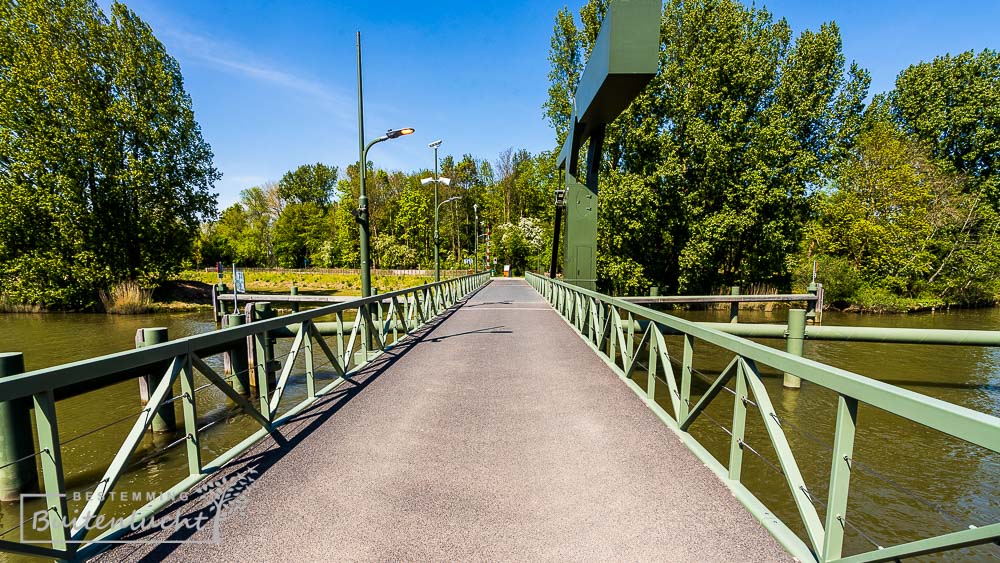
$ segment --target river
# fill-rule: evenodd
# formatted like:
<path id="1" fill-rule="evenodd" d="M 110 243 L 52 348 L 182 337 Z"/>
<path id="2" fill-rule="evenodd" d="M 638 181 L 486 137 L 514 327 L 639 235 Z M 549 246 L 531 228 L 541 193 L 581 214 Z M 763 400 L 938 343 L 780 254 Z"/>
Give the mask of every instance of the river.
<path id="1" fill-rule="evenodd" d="M 997 455 L 864 405 L 860 406 L 855 454 L 858 469 L 852 475 L 845 554 L 870 549 L 874 542 L 885 546 L 922 537 L 1000 521 L 1000 460 Z M 806 341 L 804 356 L 982 412 L 1000 416 L 1000 349 L 817 341 Z M 172 339 L 215 329 L 209 312 L 121 316 L 78 314 L 0 314 L 0 350 L 24 352 L 26 367 L 31 370 L 133 348 L 137 328 L 167 326 Z M 59 402 L 58 411 L 68 491 L 82 493 L 91 490 L 126 435 L 140 406 L 136 381 L 129 381 Z M 780 374 L 765 371 L 765 383 L 822 518 L 827 489 L 836 395 L 806 381 L 798 391 L 782 389 Z M 784 522 L 798 522 L 797 513 L 758 413 L 749 409 L 746 442 L 764 458 L 745 452 L 743 480 Z M 149 435 L 134 457 L 140 462 L 119 482 L 118 491 L 163 491 L 184 476 L 187 470 L 183 447 L 164 449 L 178 437 Z M 824 325 L 839 325 L 992 330 L 1000 328 L 1000 308 L 899 316 L 826 313 Z M 211 425 L 202 435 L 203 459 L 212 459 L 255 431 L 255 424 L 233 410 L 219 391 L 210 388 L 198 393 L 200 425 Z M 733 400 L 722 395 L 690 431 L 725 465 L 730 439 L 713 421 L 730 426 Z M 726 364 L 731 357 L 698 343 L 694 366 L 709 378 Z M 16 528 L 0 539 L 16 540 L 19 518 L 16 503 L 0 506 L 0 532 Z M 785 310 L 740 312 L 740 322 L 785 323 Z M 672 312 L 693 320 L 726 322 L 729 310 Z M 993 546 L 950 554 L 949 559 L 999 558 L 1000 549 Z M 298 402 L 305 394 L 302 378 L 293 380 L 285 401 Z M 137 500 L 116 499 L 108 506 L 119 510 L 143 504 Z M 672 355 L 680 356 L 676 338 L 667 341 Z M 700 394 L 707 386 L 695 383 L 692 394 Z M 762 340 L 771 346 L 784 347 L 784 341 Z M 288 345 L 286 341 L 275 352 L 280 359 Z M 81 504 L 71 496 L 71 510 Z"/>

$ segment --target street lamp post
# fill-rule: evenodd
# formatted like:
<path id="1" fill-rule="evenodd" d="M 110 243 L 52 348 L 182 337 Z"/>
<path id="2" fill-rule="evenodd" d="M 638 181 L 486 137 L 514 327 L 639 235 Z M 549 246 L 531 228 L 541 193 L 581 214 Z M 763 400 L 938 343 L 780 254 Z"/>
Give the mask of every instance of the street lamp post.
<path id="1" fill-rule="evenodd" d="M 434 150 L 434 157 L 435 161 L 433 178 L 425 178 L 420 181 L 424 185 L 432 182 L 435 184 L 434 191 L 435 214 L 434 217 L 434 240 L 435 282 L 440 281 L 440 265 L 439 260 L 440 248 L 440 244 L 438 232 L 438 221 L 439 219 L 438 210 L 440 206 L 438 203 L 438 185 L 443 183 L 446 187 L 450 185 L 450 179 L 445 177 L 440 177 L 438 173 L 438 148 L 443 141 L 438 140 L 427 145 Z"/>
<path id="2" fill-rule="evenodd" d="M 434 238 L 436 242 L 436 250 L 439 254 L 439 245 L 436 241 L 439 241 L 438 222 L 439 211 L 440 207 L 450 202 L 460 199 L 460 196 L 454 196 L 441 202 L 435 206 Z M 438 256 L 436 253 L 435 269 L 437 281 L 440 281 L 440 271 L 438 261 Z M 441 180 L 445 180 L 445 178 L 441 178 Z"/>
<path id="3" fill-rule="evenodd" d="M 387 133 L 365 144 L 364 135 L 364 125 L 362 73 L 361 38 L 360 32 L 357 32 L 357 70 L 358 100 L 359 140 L 359 196 L 356 217 L 359 224 L 360 238 L 360 273 L 362 289 L 362 297 L 371 297 L 370 246 L 370 230 L 368 208 L 368 199 L 366 193 L 366 179 L 367 157 L 368 150 L 377 143 L 397 138 L 414 133 L 414 128 L 389 129 Z"/>
<path id="4" fill-rule="evenodd" d="M 478 230 L 478 204 L 474 204 L 474 257 L 474 272 L 478 272 L 478 237 L 479 239 Z"/>

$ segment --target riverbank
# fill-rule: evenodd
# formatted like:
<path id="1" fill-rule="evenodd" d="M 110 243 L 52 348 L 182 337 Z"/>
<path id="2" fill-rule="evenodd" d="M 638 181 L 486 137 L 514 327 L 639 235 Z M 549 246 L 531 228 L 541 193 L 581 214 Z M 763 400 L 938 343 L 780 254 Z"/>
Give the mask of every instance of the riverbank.
<path id="1" fill-rule="evenodd" d="M 250 272 L 245 275 L 246 290 L 250 293 L 289 293 L 294 284 L 300 294 L 355 296 L 361 296 L 360 276 L 350 274 L 290 272 Z M 159 311 L 185 311 L 211 308 L 211 288 L 219 279 L 217 273 L 189 270 L 180 272 L 175 278 L 161 285 L 153 292 L 154 308 Z M 433 282 L 433 278 L 425 276 L 402 275 L 394 276 L 377 275 L 372 278 L 372 287 L 380 292 L 388 292 Z M 223 276 L 223 282 L 232 289 L 232 274 L 227 272 Z"/>

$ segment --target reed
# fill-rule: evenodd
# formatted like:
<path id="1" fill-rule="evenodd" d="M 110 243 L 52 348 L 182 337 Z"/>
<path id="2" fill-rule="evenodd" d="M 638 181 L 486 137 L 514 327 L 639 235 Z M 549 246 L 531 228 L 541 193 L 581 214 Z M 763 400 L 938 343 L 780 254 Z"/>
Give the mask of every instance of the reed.
<path id="1" fill-rule="evenodd" d="M 136 281 L 127 281 L 114 285 L 108 291 L 100 290 L 99 297 L 106 313 L 113 314 L 141 314 L 153 310 L 152 290 L 143 289 Z"/>

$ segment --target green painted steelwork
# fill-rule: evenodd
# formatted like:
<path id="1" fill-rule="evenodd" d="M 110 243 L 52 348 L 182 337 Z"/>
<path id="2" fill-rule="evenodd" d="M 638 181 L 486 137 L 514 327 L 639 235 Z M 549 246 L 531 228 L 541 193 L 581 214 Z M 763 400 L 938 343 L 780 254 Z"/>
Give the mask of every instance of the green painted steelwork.
<path id="1" fill-rule="evenodd" d="M 34 449 L 30 433 L 30 419 L 31 399 L 27 397 L 17 399 L 0 401 L 0 441 L 0 501 L 7 502 L 17 500 L 22 493 L 29 492 L 37 481 L 37 473 L 33 457 Z M 0 353 L 0 378 L 8 377 L 23 373 L 24 369 L 23 355 L 19 353 Z"/>
<path id="2" fill-rule="evenodd" d="M 125 472 L 130 459 L 152 423 L 153 414 L 163 406 L 175 382 L 180 379 L 185 441 L 190 475 L 133 513 L 137 521 L 149 517 L 175 501 L 176 497 L 212 475 L 269 434 L 282 443 L 280 427 L 344 383 L 368 362 L 407 339 L 409 335 L 463 298 L 489 282 L 489 273 L 479 273 L 344 303 L 233 326 L 210 333 L 170 341 L 133 350 L 47 368 L 0 379 L 0 396 L 13 400 L 25 398 L 33 401 L 44 487 L 50 521 L 61 522 L 66 514 L 65 475 L 58 438 L 55 402 L 56 390 L 130 373 L 133 380 L 154 366 L 167 365 L 150 397 L 72 528 L 50 527 L 52 548 L 0 540 L 0 551 L 62 559 L 86 559 L 107 547 L 92 542 L 116 539 L 128 531 L 128 521 L 95 537 L 87 537 L 86 523 L 90 517 L 123 518 L 124 514 L 104 514 L 105 501 Z M 207 464 L 202 460 L 195 399 L 198 391 L 193 380 L 195 369 L 262 428 Z M 260 378 L 258 401 L 248 400 L 203 360 L 244 345 L 248 338 L 254 341 L 258 352 L 251 368 Z M 271 332 L 296 326 L 292 349 L 271 392 L 264 373 L 265 340 Z M 289 408 L 281 404 L 297 357 L 306 354 L 307 398 Z M 338 377 L 321 389 L 315 390 L 315 367 L 311 353 L 317 344 Z M 333 351 L 315 327 L 315 319 L 332 315 L 338 317 L 337 350 Z M 363 326 L 372 334 L 376 349 L 366 351 L 361 362 L 356 362 L 355 345 L 365 346 L 359 334 Z M 347 334 L 343 329 L 343 311 L 355 310 L 359 318 Z M 388 341 L 394 325 L 403 331 L 398 340 Z M 383 299 L 391 304 L 382 314 Z M 384 321 L 376 326 L 376 317 Z"/>
<path id="3" fill-rule="evenodd" d="M 792 555 L 802 561 L 884 561 L 990 543 L 1000 539 L 1000 523 L 958 531 L 842 558 L 842 547 L 847 513 L 858 405 L 863 403 L 994 452 L 1000 452 L 1000 418 L 816 362 L 723 332 L 723 328 L 752 332 L 761 326 L 692 322 L 557 280 L 528 273 L 526 280 L 539 292 L 669 428 L 675 432 L 684 444 L 728 485 L 734 494 Z M 838 393 L 837 419 L 830 470 L 829 496 L 823 514 L 818 511 L 756 366 L 762 364 Z M 745 427 L 745 401 L 754 401 L 798 512 L 799 520 L 795 525 L 806 531 L 803 539 L 773 513 L 741 482 L 742 433 Z M 734 378 L 736 399 L 728 464 L 724 465 L 688 432 L 691 425 Z M 683 335 L 683 358 L 678 382 L 672 370 L 664 370 L 671 400 L 663 407 L 651 397 L 649 380 L 658 377 L 654 361 L 647 364 L 647 386 L 643 389 L 627 375 L 636 368 L 630 342 L 651 342 L 661 365 L 667 366 L 670 355 L 662 339 L 663 334 Z M 693 352 L 696 339 L 734 354 L 732 359 L 695 404 L 690 407 Z M 951 337 L 934 332 L 935 343 L 966 344 L 976 341 L 995 341 L 996 333 L 981 331 L 953 331 L 961 335 Z M 884 329 L 880 334 L 866 328 L 861 334 L 878 341 L 917 342 L 917 331 L 901 332 L 906 329 Z M 829 335 L 825 330 L 856 327 L 812 327 L 807 330 Z M 786 327 L 776 326 L 783 335 Z"/>
<path id="4" fill-rule="evenodd" d="M 163 327 L 137 329 L 135 344 L 137 349 L 161 344 L 169 340 L 167 328 Z M 158 433 L 174 432 L 176 428 L 176 415 L 172 404 L 155 411 L 151 425 L 152 431 Z M 161 379 L 164 366 L 158 365 L 152 367 L 150 373 L 139 380 L 140 388 L 140 398 L 144 404 L 150 400 L 151 390 L 157 388 Z M 173 394 L 172 389 L 166 399 L 171 399 Z"/>
<path id="5" fill-rule="evenodd" d="M 801 357 L 803 354 L 806 325 L 806 310 L 802 309 L 791 309 L 788 313 L 788 322 L 786 336 L 786 351 L 790 354 Z M 783 378 L 783 385 L 787 388 L 801 388 L 801 380 L 794 375 L 786 372 Z"/>
<path id="6" fill-rule="evenodd" d="M 598 202 L 598 176 L 606 127 L 627 107 L 658 71 L 659 25 L 662 6 L 660 0 L 617 0 L 610 5 L 576 90 L 568 135 L 559 155 L 559 167 L 565 170 L 565 203 L 557 206 L 553 244 L 553 256 L 551 276 L 555 278 L 559 241 L 560 214 L 565 209 L 564 277 L 568 282 L 596 290 L 596 245 Z M 578 155 L 584 144 L 589 139 L 584 185 L 578 178 Z"/>

